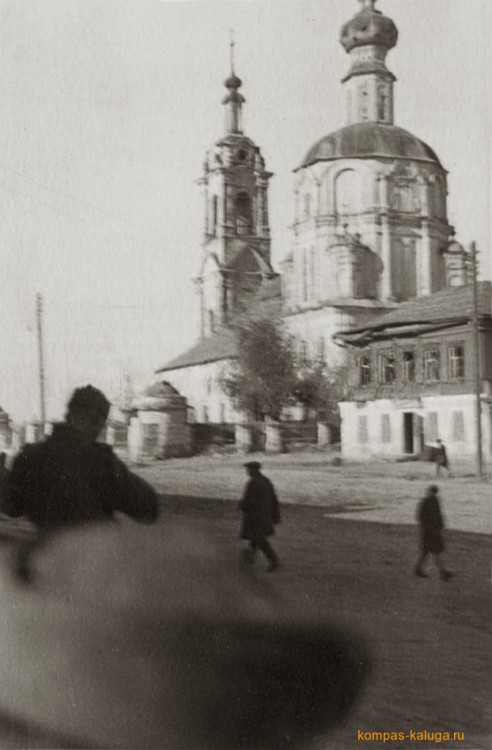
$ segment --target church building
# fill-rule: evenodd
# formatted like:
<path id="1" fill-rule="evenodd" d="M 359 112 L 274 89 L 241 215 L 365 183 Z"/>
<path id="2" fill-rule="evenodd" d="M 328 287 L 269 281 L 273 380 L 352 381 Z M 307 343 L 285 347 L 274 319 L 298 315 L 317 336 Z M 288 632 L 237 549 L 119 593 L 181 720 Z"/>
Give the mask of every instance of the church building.
<path id="1" fill-rule="evenodd" d="M 271 176 L 258 146 L 243 132 L 241 82 L 233 70 L 225 83 L 225 133 L 206 154 L 202 178 L 204 218 L 201 267 L 197 282 L 201 308 L 201 338 L 194 347 L 155 372 L 159 379 L 169 380 L 188 400 L 198 421 L 234 421 L 238 416 L 219 386 L 220 374 L 236 356 L 235 343 L 226 325 L 245 295 L 254 295 L 255 306 L 264 308 L 267 315 L 281 315 L 300 352 L 311 358 L 324 358 L 332 366 L 343 362 L 347 351 L 335 339 L 336 333 L 360 328 L 370 320 L 400 307 L 407 300 L 427 297 L 448 287 L 465 284 L 464 261 L 447 216 L 447 173 L 435 152 L 417 137 L 395 124 L 394 97 L 395 77 L 385 63 L 389 52 L 397 44 L 398 32 L 394 22 L 375 7 L 377 0 L 359 0 L 361 8 L 341 29 L 340 41 L 348 57 L 348 70 L 341 83 L 345 107 L 345 126 L 323 137 L 309 149 L 294 173 L 295 210 L 291 250 L 280 264 L 280 275 L 271 267 L 268 185 Z"/>

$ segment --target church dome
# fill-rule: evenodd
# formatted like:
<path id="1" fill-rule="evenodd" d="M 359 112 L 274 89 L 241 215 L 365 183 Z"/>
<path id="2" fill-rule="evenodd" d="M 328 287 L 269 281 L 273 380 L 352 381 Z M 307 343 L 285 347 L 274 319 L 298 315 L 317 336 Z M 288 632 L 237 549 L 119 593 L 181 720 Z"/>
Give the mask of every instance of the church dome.
<path id="1" fill-rule="evenodd" d="M 234 74 L 230 74 L 232 75 L 226 79 L 224 83 L 225 87 L 229 89 L 238 89 L 242 86 L 242 82 L 241 79 Z"/>
<path id="2" fill-rule="evenodd" d="M 386 158 L 418 161 L 432 163 L 442 168 L 438 157 L 430 147 L 409 132 L 394 125 L 370 122 L 351 124 L 326 136 L 317 142 L 308 152 L 299 168 L 307 167 L 319 161 L 328 161 L 347 158 Z"/>
<path id="3" fill-rule="evenodd" d="M 362 0 L 363 4 L 362 10 L 343 26 L 340 33 L 340 42 L 348 53 L 357 46 L 379 45 L 390 49 L 396 45 L 398 37 L 398 31 L 393 21 L 374 8 L 374 0 Z"/>

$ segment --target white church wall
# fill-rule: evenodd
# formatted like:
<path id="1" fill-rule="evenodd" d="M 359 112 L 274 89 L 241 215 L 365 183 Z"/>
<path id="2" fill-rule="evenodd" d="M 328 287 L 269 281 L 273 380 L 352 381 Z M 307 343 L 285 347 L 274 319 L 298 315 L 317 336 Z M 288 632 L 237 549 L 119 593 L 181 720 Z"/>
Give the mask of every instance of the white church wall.
<path id="1" fill-rule="evenodd" d="M 353 321 L 351 315 L 337 308 L 322 308 L 316 310 L 312 310 L 293 315 L 288 315 L 285 319 L 287 329 L 294 338 L 299 351 L 302 347 L 307 357 L 311 359 L 323 358 L 330 366 L 335 367 L 342 364 L 346 355 L 346 350 L 336 344 L 333 340 L 334 333 L 349 327 Z"/>
<path id="2" fill-rule="evenodd" d="M 220 386 L 221 379 L 230 365 L 230 360 L 222 360 L 217 362 L 206 363 L 164 372 L 159 379 L 167 381 L 177 389 L 179 393 L 187 399 L 188 404 L 193 410 L 193 417 L 195 422 L 206 423 L 235 423 L 238 419 L 238 415 L 229 399 Z"/>

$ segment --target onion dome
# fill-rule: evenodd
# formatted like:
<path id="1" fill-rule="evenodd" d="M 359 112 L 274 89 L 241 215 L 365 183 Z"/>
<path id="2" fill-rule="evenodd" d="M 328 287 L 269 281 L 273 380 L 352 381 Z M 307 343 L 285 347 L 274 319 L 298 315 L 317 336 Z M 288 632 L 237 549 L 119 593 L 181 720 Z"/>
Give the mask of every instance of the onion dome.
<path id="1" fill-rule="evenodd" d="M 375 45 L 385 47 L 387 51 L 396 45 L 398 37 L 398 31 L 393 21 L 374 8 L 376 0 L 359 0 L 362 5 L 361 10 L 348 22 L 342 27 L 340 35 L 340 42 L 348 53 L 356 47 L 371 45 Z"/>
<path id="2" fill-rule="evenodd" d="M 232 73 L 230 77 L 225 80 L 224 84 L 229 90 L 234 89 L 238 89 L 241 87 L 242 83 L 241 79 L 233 73 Z"/>
<path id="3" fill-rule="evenodd" d="M 418 138 L 406 130 L 393 125 L 371 122 L 364 122 L 350 125 L 340 129 L 326 136 L 316 143 L 308 152 L 299 168 L 307 167 L 319 161 L 328 161 L 346 158 L 378 158 L 405 159 L 432 163 L 441 167 L 438 157 L 430 147 Z"/>
<path id="4" fill-rule="evenodd" d="M 225 87 L 227 88 L 229 93 L 226 95 L 222 101 L 223 104 L 233 103 L 237 104 L 241 104 L 245 102 L 244 97 L 238 91 L 242 84 L 242 80 L 233 73 L 235 72 L 231 72 L 231 74 L 224 82 Z"/>

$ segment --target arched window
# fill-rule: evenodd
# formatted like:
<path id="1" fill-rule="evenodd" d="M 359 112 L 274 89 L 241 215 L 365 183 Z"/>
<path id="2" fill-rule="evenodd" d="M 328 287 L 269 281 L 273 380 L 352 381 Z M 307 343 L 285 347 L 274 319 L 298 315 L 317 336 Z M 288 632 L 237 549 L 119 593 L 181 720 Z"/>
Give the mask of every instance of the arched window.
<path id="1" fill-rule="evenodd" d="M 348 268 L 343 268 L 338 271 L 336 276 L 337 296 L 344 297 L 350 296 L 350 272 Z"/>
<path id="2" fill-rule="evenodd" d="M 241 192 L 237 195 L 236 202 L 236 228 L 237 234 L 244 235 L 248 235 L 252 233 L 252 205 L 250 196 L 245 192 Z"/>
<path id="3" fill-rule="evenodd" d="M 378 86 L 378 97 L 377 101 L 378 115 L 378 120 L 383 122 L 387 120 L 388 116 L 388 110 L 387 112 L 388 104 L 388 97 L 386 87 L 384 84 Z"/>
<path id="4" fill-rule="evenodd" d="M 362 188 L 360 175 L 354 170 L 344 170 L 336 176 L 335 185 L 335 209 L 337 214 L 342 216 L 349 214 L 359 213 L 362 208 Z"/>

